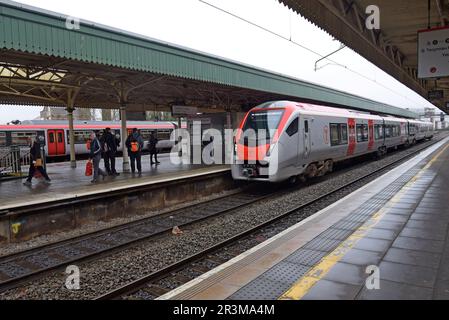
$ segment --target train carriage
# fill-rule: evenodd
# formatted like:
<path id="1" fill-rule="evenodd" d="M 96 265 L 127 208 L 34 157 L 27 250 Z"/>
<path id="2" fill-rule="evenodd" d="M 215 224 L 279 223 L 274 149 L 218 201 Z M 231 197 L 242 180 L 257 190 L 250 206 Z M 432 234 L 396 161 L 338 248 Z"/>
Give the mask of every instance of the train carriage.
<path id="1" fill-rule="evenodd" d="M 431 138 L 433 130 L 432 124 L 428 122 L 373 115 L 346 109 L 341 109 L 310 104 L 285 101 L 265 103 L 249 111 L 242 122 L 235 139 L 235 163 L 232 167 L 232 173 L 235 180 L 273 181 L 320 176 L 332 171 L 335 162 L 370 153 L 377 153 L 379 157 L 383 155 L 391 148 L 396 148 L 401 145 L 407 145 L 412 141 L 426 137 Z M 410 123 L 417 126 L 419 134 L 411 135 L 409 131 Z M 259 135 L 258 130 L 264 132 Z"/>
<path id="2" fill-rule="evenodd" d="M 44 137 L 45 143 L 44 149 L 47 157 L 51 158 L 62 157 L 67 157 L 70 153 L 70 138 L 68 125 L 67 121 L 55 121 L 36 120 L 32 121 L 25 121 L 21 124 L 17 125 L 0 125 L 0 148 L 6 150 L 11 146 L 18 146 L 26 153 L 31 143 L 37 135 Z M 174 142 L 169 139 L 172 131 L 177 128 L 177 124 L 170 122 L 150 122 L 128 121 L 127 126 L 128 134 L 130 134 L 133 128 L 138 128 L 144 140 L 144 150 L 147 146 L 150 132 L 154 131 L 159 140 L 157 147 L 159 150 L 172 148 Z M 113 133 L 120 137 L 122 136 L 120 123 L 116 122 L 90 121 L 76 121 L 74 124 L 74 138 L 75 152 L 77 155 L 86 154 L 90 151 L 86 148 L 86 143 L 92 131 L 100 131 L 108 127 L 112 129 Z M 123 143 L 122 143 L 117 151 L 122 151 Z"/>

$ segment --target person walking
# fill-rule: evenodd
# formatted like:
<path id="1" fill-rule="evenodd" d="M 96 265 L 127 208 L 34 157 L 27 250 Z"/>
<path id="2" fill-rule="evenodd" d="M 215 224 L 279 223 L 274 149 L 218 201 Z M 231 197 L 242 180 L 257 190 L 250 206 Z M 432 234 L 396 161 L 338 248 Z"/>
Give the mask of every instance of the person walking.
<path id="1" fill-rule="evenodd" d="M 29 172 L 27 179 L 24 183 L 24 185 L 31 186 L 32 182 L 32 178 L 34 177 L 37 169 L 40 173 L 44 178 L 46 183 L 52 182 L 47 173 L 43 162 L 44 158 L 44 154 L 42 146 L 44 142 L 44 137 L 40 136 L 36 136 L 35 140 L 34 140 L 30 149 L 30 156 L 31 158 Z"/>
<path id="2" fill-rule="evenodd" d="M 104 179 L 107 174 L 100 168 L 100 166 L 102 151 L 101 143 L 98 138 L 95 132 L 92 132 L 90 136 L 91 141 L 90 146 L 90 154 L 89 159 L 93 161 L 93 166 L 94 170 L 92 183 L 96 183 L 98 180 L 98 175 L 102 175 Z"/>
<path id="3" fill-rule="evenodd" d="M 144 144 L 144 142 L 142 138 L 137 129 L 138 128 L 134 128 L 131 135 L 126 140 L 125 144 L 128 150 L 128 153 L 130 157 L 131 169 L 132 173 L 134 174 L 136 170 L 136 161 L 137 163 L 137 169 L 140 176 L 142 172 L 141 161 L 141 152 L 143 148 Z"/>
<path id="4" fill-rule="evenodd" d="M 106 128 L 102 136 L 103 154 L 105 168 L 108 174 L 109 175 L 116 176 L 120 175 L 116 172 L 115 163 L 115 156 L 118 148 L 117 144 L 117 140 L 115 136 L 111 132 L 111 128 Z"/>
<path id="5" fill-rule="evenodd" d="M 155 135 L 153 130 L 150 133 L 148 147 L 150 154 L 150 163 L 151 165 L 156 164 L 156 165 L 160 164 L 160 163 L 157 158 L 157 146 L 158 140 Z M 154 163 L 153 160 L 153 155 L 154 157 Z"/>

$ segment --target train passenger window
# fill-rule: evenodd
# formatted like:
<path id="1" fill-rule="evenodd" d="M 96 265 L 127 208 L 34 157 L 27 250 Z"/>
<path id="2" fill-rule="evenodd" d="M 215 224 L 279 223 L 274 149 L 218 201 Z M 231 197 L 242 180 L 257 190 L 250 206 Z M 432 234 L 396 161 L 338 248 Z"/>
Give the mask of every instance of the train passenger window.
<path id="1" fill-rule="evenodd" d="M 389 138 L 392 137 L 392 131 L 391 127 L 393 126 L 389 125 L 385 125 L 385 138 Z"/>
<path id="2" fill-rule="evenodd" d="M 342 124 L 340 125 L 341 131 L 341 139 L 340 144 L 347 144 L 348 140 L 348 131 L 347 126 L 346 124 Z"/>
<path id="3" fill-rule="evenodd" d="M 49 135 L 49 141 L 50 143 L 54 143 L 55 141 L 54 133 L 52 131 Z"/>
<path id="4" fill-rule="evenodd" d="M 375 138 L 376 140 L 380 140 L 383 139 L 384 135 L 383 126 L 381 125 L 375 125 L 374 130 L 375 134 Z"/>
<path id="5" fill-rule="evenodd" d="M 300 119 L 296 118 L 290 123 L 290 124 L 286 131 L 286 132 L 290 137 L 294 135 L 298 132 L 299 128 L 298 121 Z"/>
<path id="6" fill-rule="evenodd" d="M 158 140 L 170 140 L 170 138 L 172 130 L 157 130 L 157 136 Z"/>
<path id="7" fill-rule="evenodd" d="M 6 134 L 6 132 L 0 132 L 0 146 L 4 147 L 5 146 L 7 145 Z"/>
<path id="8" fill-rule="evenodd" d="M 346 124 L 330 124 L 330 136 L 331 146 L 335 146 L 347 144 L 348 141 L 347 126 Z"/>
<path id="9" fill-rule="evenodd" d="M 305 133 L 309 133 L 309 124 L 308 120 L 305 120 L 304 125 L 304 129 Z"/>
<path id="10" fill-rule="evenodd" d="M 368 141 L 368 125 L 366 124 L 358 124 L 356 128 L 357 136 L 357 141 L 360 142 Z"/>
<path id="11" fill-rule="evenodd" d="M 37 134 L 36 132 L 12 132 L 11 135 L 11 143 L 12 145 L 23 146 L 30 146 L 32 142 L 35 138 Z"/>
<path id="12" fill-rule="evenodd" d="M 90 137 L 90 135 L 91 131 L 74 131 L 74 143 L 77 144 L 85 144 Z M 67 143 L 70 144 L 70 138 L 69 131 L 67 131 Z"/>
<path id="13" fill-rule="evenodd" d="M 63 143 L 63 136 L 61 132 L 58 132 L 57 137 L 58 135 L 58 143 Z"/>

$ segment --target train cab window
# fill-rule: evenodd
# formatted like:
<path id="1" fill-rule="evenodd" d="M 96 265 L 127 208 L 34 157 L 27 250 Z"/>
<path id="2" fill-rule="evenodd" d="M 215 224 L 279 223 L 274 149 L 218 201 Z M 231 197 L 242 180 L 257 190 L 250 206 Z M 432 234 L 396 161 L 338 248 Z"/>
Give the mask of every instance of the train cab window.
<path id="1" fill-rule="evenodd" d="M 36 132 L 12 132 L 11 135 L 11 143 L 12 145 L 23 146 L 30 146 L 32 142 L 35 138 L 37 134 Z"/>
<path id="2" fill-rule="evenodd" d="M 359 124 L 356 126 L 357 138 L 357 142 L 363 142 L 368 141 L 368 125 L 366 124 Z"/>
<path id="3" fill-rule="evenodd" d="M 330 124 L 330 136 L 331 146 L 335 146 L 347 144 L 348 140 L 348 132 L 347 125 L 345 124 Z"/>
<path id="4" fill-rule="evenodd" d="M 380 140 L 384 138 L 384 133 L 383 126 L 381 125 L 376 125 L 374 126 L 375 140 Z"/>
<path id="5" fill-rule="evenodd" d="M 252 130 L 257 133 L 260 132 L 265 132 L 266 137 L 258 137 L 258 139 L 265 139 L 271 140 L 273 137 L 278 127 L 284 113 L 284 110 L 265 110 L 261 111 L 254 111 L 249 114 L 247 118 L 243 127 L 244 134 L 248 130 Z M 241 137 L 245 136 L 245 134 Z"/>
<path id="6" fill-rule="evenodd" d="M 294 135 L 298 132 L 299 128 L 298 122 L 299 120 L 299 118 L 295 118 L 290 124 L 287 129 L 286 132 L 290 137 Z"/>
<path id="7" fill-rule="evenodd" d="M 6 132 L 0 132 L 0 147 L 3 147 L 7 145 Z"/>

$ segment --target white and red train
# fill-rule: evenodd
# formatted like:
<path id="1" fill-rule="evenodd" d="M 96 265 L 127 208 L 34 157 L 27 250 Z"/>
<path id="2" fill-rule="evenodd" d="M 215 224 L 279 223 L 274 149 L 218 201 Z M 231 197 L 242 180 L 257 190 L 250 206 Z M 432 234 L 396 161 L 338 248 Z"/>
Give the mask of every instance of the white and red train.
<path id="1" fill-rule="evenodd" d="M 384 155 L 388 149 L 411 145 L 420 140 L 432 138 L 434 133 L 433 123 L 417 120 L 367 114 L 347 109 L 341 109 L 309 104 L 284 101 L 266 103 L 256 107 L 249 111 L 244 118 L 235 138 L 235 163 L 232 167 L 233 179 L 276 182 L 290 179 L 305 178 L 320 176 L 332 171 L 333 163 L 366 154 L 375 153 L 379 156 Z M 263 137 L 257 134 L 258 130 L 263 130 Z"/>
<path id="2" fill-rule="evenodd" d="M 23 148 L 28 148 L 37 135 L 45 137 L 45 151 L 47 157 L 65 157 L 70 154 L 68 121 L 56 121 L 34 120 L 24 122 L 18 125 L 0 125 L 0 148 L 7 148 L 13 145 Z M 133 128 L 138 128 L 145 142 L 144 150 L 147 146 L 150 132 L 154 130 L 159 140 L 157 148 L 162 149 L 171 148 L 174 143 L 170 141 L 170 136 L 172 131 L 177 128 L 177 124 L 170 122 L 152 122 L 128 121 L 126 126 L 129 134 Z M 117 122 L 89 121 L 74 121 L 75 151 L 76 155 L 86 154 L 90 151 L 86 148 L 86 143 L 92 131 L 101 131 L 108 127 L 111 128 L 112 132 L 121 137 L 121 124 Z M 118 150 L 121 151 L 123 146 L 123 140 Z"/>

